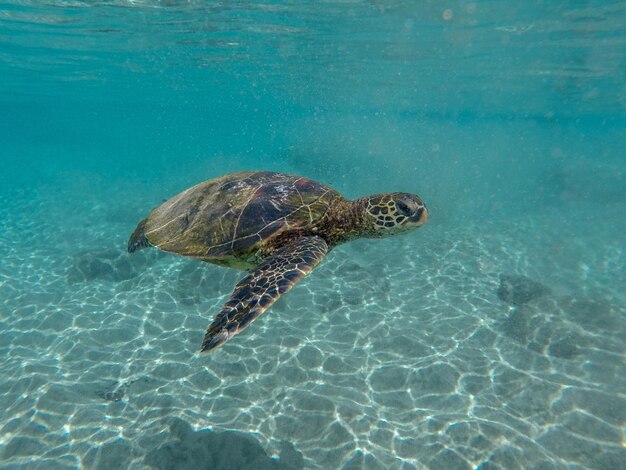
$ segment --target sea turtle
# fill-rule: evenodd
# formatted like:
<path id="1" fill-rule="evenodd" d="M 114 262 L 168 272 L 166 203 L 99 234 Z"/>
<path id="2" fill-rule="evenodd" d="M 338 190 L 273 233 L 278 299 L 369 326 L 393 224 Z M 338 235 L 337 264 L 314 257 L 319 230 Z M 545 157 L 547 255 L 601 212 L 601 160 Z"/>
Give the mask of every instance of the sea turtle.
<path id="1" fill-rule="evenodd" d="M 412 230 L 428 222 L 428 212 L 418 195 L 397 192 L 376 194 L 350 201 L 330 187 L 304 177 L 267 171 L 231 173 L 203 182 L 186 190 L 153 209 L 146 219 L 141 221 L 129 239 L 127 250 L 131 253 L 149 246 L 180 255 L 224 266 L 247 270 L 248 274 L 236 285 L 230 297 L 208 328 L 201 347 L 201 353 L 214 349 L 245 328 L 283 294 L 318 265 L 329 251 L 337 245 L 360 237 L 380 238 Z"/>

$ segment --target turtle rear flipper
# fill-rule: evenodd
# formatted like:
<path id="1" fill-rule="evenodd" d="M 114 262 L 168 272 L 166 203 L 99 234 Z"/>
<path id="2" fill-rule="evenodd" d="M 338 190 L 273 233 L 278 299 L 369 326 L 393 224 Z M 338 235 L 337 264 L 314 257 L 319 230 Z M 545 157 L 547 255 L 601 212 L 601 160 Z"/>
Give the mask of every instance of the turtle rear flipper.
<path id="1" fill-rule="evenodd" d="M 210 325 L 205 335 L 200 353 L 206 352 L 218 347 L 245 328 L 297 282 L 312 271 L 322 260 L 328 251 L 328 244 L 320 237 L 315 236 L 300 238 L 279 249 L 254 269 L 236 285 L 234 290 L 229 299 Z"/>
<path id="2" fill-rule="evenodd" d="M 130 238 L 128 242 L 128 252 L 131 253 L 153 245 L 148 241 L 148 240 L 145 234 L 145 226 L 148 219 L 147 218 L 140 221 Z"/>

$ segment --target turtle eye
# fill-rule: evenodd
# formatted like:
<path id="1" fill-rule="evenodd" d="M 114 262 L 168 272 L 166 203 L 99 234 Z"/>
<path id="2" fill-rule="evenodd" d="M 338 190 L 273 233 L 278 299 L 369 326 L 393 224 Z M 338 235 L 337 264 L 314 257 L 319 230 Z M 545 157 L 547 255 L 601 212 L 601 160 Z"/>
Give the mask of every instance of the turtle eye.
<path id="1" fill-rule="evenodd" d="M 402 201 L 397 201 L 396 204 L 397 209 L 404 215 L 409 216 L 413 215 L 410 209 L 407 204 Z"/>

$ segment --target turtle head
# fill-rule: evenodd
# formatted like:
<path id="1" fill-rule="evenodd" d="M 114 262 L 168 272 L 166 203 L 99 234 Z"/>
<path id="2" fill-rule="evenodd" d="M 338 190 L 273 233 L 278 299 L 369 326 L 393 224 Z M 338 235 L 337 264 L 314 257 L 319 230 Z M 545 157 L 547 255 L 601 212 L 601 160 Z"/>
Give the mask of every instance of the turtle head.
<path id="1" fill-rule="evenodd" d="M 365 227 L 364 237 L 381 238 L 409 231 L 420 227 L 428 221 L 428 211 L 420 198 L 415 194 L 394 192 L 371 195 L 360 199 Z"/>

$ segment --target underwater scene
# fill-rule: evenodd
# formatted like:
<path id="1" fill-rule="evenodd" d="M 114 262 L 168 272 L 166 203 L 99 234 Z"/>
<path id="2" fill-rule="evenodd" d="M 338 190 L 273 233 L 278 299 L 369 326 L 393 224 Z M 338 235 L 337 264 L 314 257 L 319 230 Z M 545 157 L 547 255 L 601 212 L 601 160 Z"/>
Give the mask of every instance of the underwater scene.
<path id="1" fill-rule="evenodd" d="M 9 0 L 0 2 L 0 469 L 604 469 L 626 469 L 626 3 L 622 1 L 334 0 L 321 1 Z M 206 185 L 170 198 L 206 180 L 244 171 L 256 172 L 232 177 L 232 184 Z M 280 173 L 265 186 L 260 172 Z M 217 316 L 214 332 L 204 344 L 205 331 Z"/>

